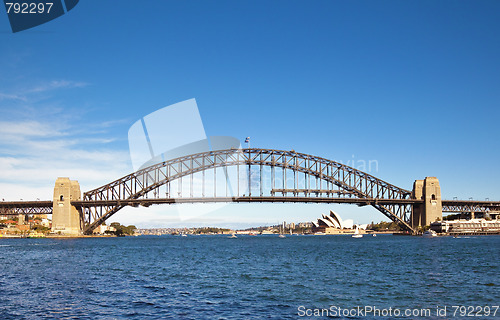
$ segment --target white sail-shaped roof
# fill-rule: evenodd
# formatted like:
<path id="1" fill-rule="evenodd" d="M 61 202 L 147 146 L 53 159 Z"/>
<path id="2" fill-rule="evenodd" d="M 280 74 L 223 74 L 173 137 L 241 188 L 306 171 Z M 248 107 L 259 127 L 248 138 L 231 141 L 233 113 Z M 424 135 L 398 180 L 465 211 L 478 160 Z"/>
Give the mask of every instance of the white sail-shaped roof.
<path id="1" fill-rule="evenodd" d="M 341 226 L 338 220 L 333 217 L 330 215 L 331 216 L 326 216 L 327 219 L 337 228 L 341 228 Z"/>
<path id="2" fill-rule="evenodd" d="M 344 228 L 349 229 L 353 229 L 354 223 L 352 219 L 346 219 L 348 220 L 344 220 L 343 223 Z"/>
<path id="3" fill-rule="evenodd" d="M 325 217 L 327 216 L 323 215 L 323 218 L 318 219 L 318 222 L 322 222 L 327 225 L 326 226 L 330 227 L 334 227 L 333 223 L 327 218 Z"/>
<path id="4" fill-rule="evenodd" d="M 334 211 L 330 210 L 330 215 L 333 219 L 337 221 L 338 227 L 342 229 L 345 228 L 344 224 L 341 217 L 336 213 Z"/>

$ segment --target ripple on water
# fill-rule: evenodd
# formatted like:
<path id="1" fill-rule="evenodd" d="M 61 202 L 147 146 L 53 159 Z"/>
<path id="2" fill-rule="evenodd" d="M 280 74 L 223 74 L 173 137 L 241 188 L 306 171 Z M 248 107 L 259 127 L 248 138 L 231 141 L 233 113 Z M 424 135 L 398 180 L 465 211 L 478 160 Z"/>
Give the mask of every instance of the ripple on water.
<path id="1" fill-rule="evenodd" d="M 500 262 L 496 257 L 500 241 L 498 236 L 463 239 L 439 239 L 439 244 L 412 237 L 383 236 L 356 243 L 351 237 L 288 237 L 286 241 L 278 241 L 273 237 L 255 237 L 233 241 L 215 237 L 151 237 L 100 239 L 77 239 L 69 241 L 53 241 L 49 239 L 38 239 L 34 242 L 1 239 L 0 288 L 3 295 L 0 307 L 0 319 L 49 318 L 110 319 L 263 319 L 296 319 L 298 306 L 325 308 L 335 305 L 346 308 L 369 305 L 385 308 L 393 306 L 430 308 L 436 305 L 482 305 L 495 303 L 498 299 L 498 273 Z"/>

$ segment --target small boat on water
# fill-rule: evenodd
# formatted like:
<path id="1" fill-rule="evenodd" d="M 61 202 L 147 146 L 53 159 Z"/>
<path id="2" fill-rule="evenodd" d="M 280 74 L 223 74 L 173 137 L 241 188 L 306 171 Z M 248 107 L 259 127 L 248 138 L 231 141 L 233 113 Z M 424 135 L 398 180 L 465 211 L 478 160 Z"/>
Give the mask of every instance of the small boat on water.
<path id="1" fill-rule="evenodd" d="M 373 233 L 373 237 L 376 237 L 378 235 L 374 234 Z"/>
<path id="2" fill-rule="evenodd" d="M 279 230 L 279 238 L 286 238 L 286 237 L 284 233 L 285 229 L 284 231 L 285 227 L 284 222 L 283 223 L 280 227 Z"/>
<path id="3" fill-rule="evenodd" d="M 430 238 L 437 237 L 437 233 L 435 231 L 431 230 L 428 230 L 424 232 L 422 236 L 425 238 Z"/>
<path id="4" fill-rule="evenodd" d="M 183 233 L 180 235 L 183 237 L 187 237 L 187 234 Z"/>
<path id="5" fill-rule="evenodd" d="M 351 236 L 354 238 L 362 238 L 363 236 L 364 235 L 360 234 L 359 229 L 356 225 L 355 233 Z"/>
<path id="6" fill-rule="evenodd" d="M 233 233 L 232 235 L 227 238 L 237 238 L 237 236 Z"/>

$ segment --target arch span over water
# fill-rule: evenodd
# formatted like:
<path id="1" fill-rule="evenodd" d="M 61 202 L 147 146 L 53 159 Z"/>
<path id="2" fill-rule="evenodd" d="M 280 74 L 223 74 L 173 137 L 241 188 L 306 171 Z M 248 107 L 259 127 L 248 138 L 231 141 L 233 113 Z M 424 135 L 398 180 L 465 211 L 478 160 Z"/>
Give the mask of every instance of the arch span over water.
<path id="1" fill-rule="evenodd" d="M 410 221 L 411 207 L 411 191 L 393 185 L 364 172 L 337 162 L 320 157 L 296 152 L 270 149 L 233 149 L 205 152 L 184 156 L 159 163 L 130 174 L 98 188 L 84 193 L 82 202 L 85 233 L 90 233 L 107 219 L 125 206 L 149 203 L 206 202 L 232 201 L 237 202 L 283 202 L 287 201 L 304 202 L 355 203 L 361 205 L 370 204 L 392 220 L 398 222 L 411 231 Z M 217 189 L 221 183 L 217 181 L 221 169 L 225 182 L 226 196 L 218 195 L 215 190 L 213 196 L 207 196 L 207 184 L 213 184 L 213 189 Z M 201 191 L 201 196 L 195 196 L 195 191 Z M 231 195 L 226 194 L 231 187 Z M 177 194 L 172 190 L 177 188 Z"/>

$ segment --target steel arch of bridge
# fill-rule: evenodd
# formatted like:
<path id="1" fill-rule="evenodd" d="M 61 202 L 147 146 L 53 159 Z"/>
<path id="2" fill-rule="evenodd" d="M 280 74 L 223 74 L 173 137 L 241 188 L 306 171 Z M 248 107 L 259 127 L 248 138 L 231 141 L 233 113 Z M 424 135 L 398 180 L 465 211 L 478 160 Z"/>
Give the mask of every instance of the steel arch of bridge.
<path id="1" fill-rule="evenodd" d="M 410 225 L 411 206 L 416 201 L 411 199 L 411 192 L 393 185 L 364 172 L 337 162 L 316 156 L 290 151 L 253 148 L 255 149 L 235 149 L 221 150 L 188 155 L 153 165 L 123 177 L 101 187 L 84 193 L 82 201 L 74 203 L 81 206 L 85 226 L 84 233 L 88 234 L 119 210 L 128 205 L 160 203 L 233 201 L 238 202 L 297 202 L 356 203 L 360 205 L 371 205 L 392 220 L 398 222 L 408 230 L 413 231 Z M 227 167 L 236 166 L 238 171 L 238 189 L 240 185 L 240 167 L 248 169 L 246 178 L 249 184 L 250 194 L 241 196 L 238 194 L 232 197 L 208 197 L 204 194 L 200 197 L 193 197 L 193 174 L 203 173 L 210 169 L 214 169 L 214 179 L 216 179 L 216 168 L 223 168 L 227 175 Z M 158 190 L 163 186 L 170 191 L 170 184 L 177 180 L 182 182 L 182 178 L 191 176 L 190 195 L 186 197 L 180 193 L 178 198 L 173 197 L 171 192 L 166 192 L 166 198 L 160 198 Z M 272 188 L 269 196 L 263 194 L 263 167 L 271 167 L 270 175 Z M 308 179 L 311 187 L 311 178 L 316 179 L 315 188 L 307 188 L 299 189 L 295 182 L 299 174 L 304 174 L 306 187 Z M 283 189 L 275 188 L 276 168 L 280 168 L 283 176 Z M 251 181 L 260 179 L 260 192 L 253 196 Z M 287 188 L 286 174 L 293 174 L 294 188 Z M 251 177 L 258 171 L 258 178 Z M 320 187 L 326 184 L 326 188 Z"/>

